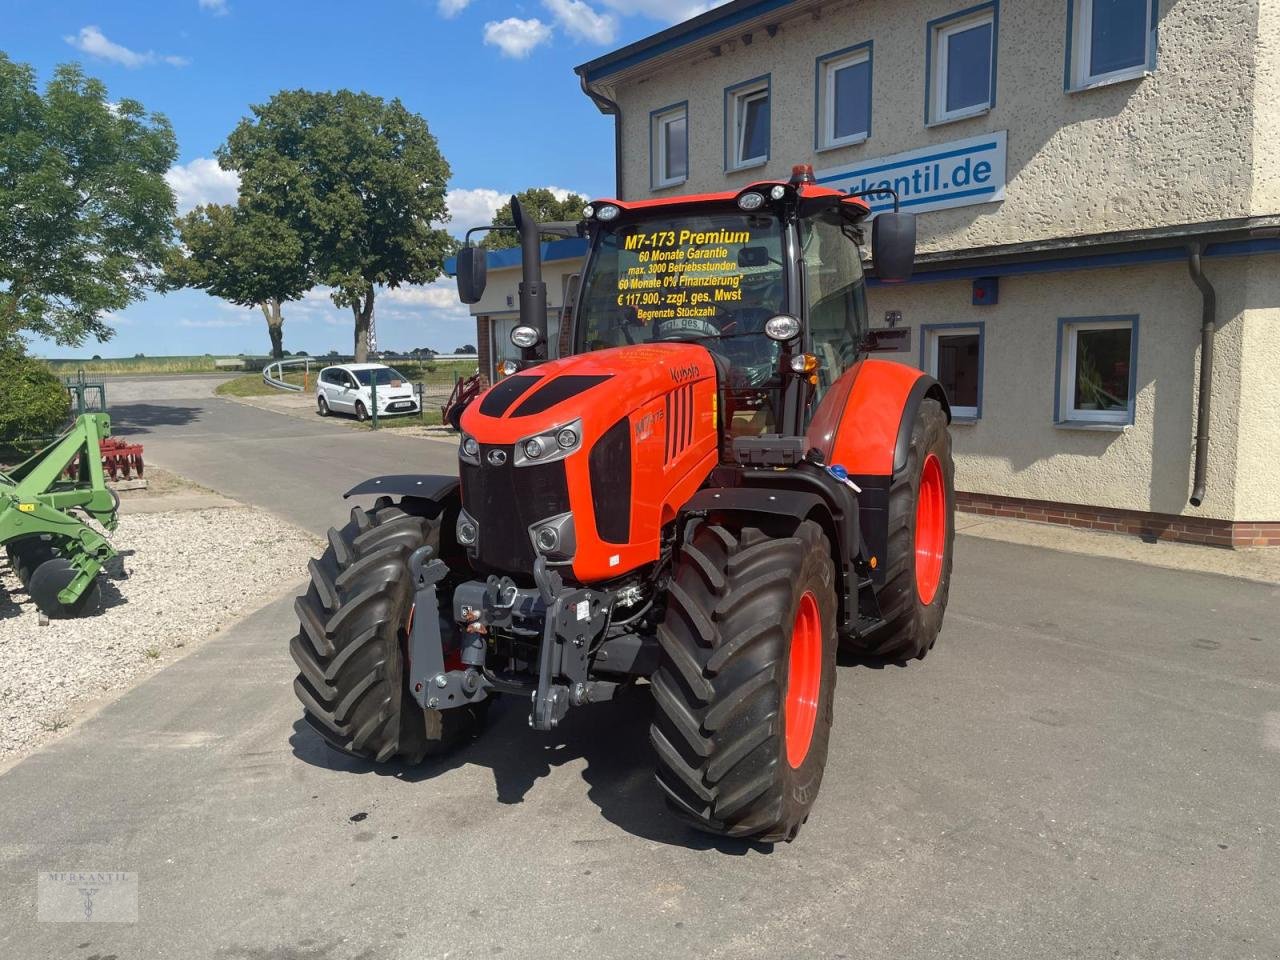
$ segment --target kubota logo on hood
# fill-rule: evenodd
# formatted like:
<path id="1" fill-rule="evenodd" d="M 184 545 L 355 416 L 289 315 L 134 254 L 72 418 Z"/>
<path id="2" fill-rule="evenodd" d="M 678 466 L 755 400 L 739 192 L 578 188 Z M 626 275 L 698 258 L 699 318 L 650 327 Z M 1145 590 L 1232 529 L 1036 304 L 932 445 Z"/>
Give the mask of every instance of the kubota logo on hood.
<path id="1" fill-rule="evenodd" d="M 701 375 L 701 369 L 695 362 L 681 367 L 671 368 L 669 372 L 673 382 L 680 384 L 696 378 Z"/>

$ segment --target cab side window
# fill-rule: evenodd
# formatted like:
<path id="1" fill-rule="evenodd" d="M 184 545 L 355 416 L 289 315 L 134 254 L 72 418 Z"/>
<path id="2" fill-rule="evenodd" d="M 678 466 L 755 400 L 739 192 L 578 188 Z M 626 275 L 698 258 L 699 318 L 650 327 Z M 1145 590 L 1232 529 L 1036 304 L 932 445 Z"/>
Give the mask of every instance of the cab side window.
<path id="1" fill-rule="evenodd" d="M 845 224 L 838 211 L 831 210 L 802 222 L 801 234 L 804 288 L 813 352 L 819 359 L 818 398 L 853 364 L 868 325 L 864 277 L 859 246 L 852 237 L 853 228 Z"/>

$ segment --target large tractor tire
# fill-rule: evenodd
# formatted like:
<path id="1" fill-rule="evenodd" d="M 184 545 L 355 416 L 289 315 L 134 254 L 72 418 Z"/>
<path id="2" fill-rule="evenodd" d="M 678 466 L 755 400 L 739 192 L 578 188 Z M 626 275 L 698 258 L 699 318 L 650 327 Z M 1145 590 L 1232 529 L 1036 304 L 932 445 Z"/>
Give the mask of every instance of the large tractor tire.
<path id="1" fill-rule="evenodd" d="M 310 562 L 311 584 L 294 606 L 302 623 L 289 648 L 300 671 L 293 688 L 303 705 L 305 721 L 335 750 L 373 762 L 419 762 L 427 755 L 442 752 L 479 727 L 482 710 L 471 706 L 442 711 L 421 709 L 409 692 L 406 668 L 406 644 L 414 593 L 407 561 L 414 550 L 427 543 L 438 548 L 441 520 L 418 515 L 382 497 L 371 512 L 355 507 L 345 528 L 328 532 L 329 545 L 321 558 Z"/>
<path id="2" fill-rule="evenodd" d="M 662 659 L 652 682 L 656 708 L 650 738 L 657 753 L 657 780 L 674 808 L 704 831 L 771 842 L 792 840 L 809 814 L 823 776 L 832 717 L 837 646 L 834 571 L 829 542 L 818 525 L 805 520 L 791 536 L 776 538 L 752 527 L 735 534 L 726 527 L 702 522 L 683 548 L 669 588 L 667 613 L 658 630 Z"/>
<path id="3" fill-rule="evenodd" d="M 946 414 L 937 400 L 925 399 L 920 405 L 913 423 L 907 465 L 892 481 L 889 500 L 885 581 L 879 593 L 880 610 L 886 625 L 870 638 L 870 647 L 865 652 L 897 662 L 923 658 L 935 644 L 948 600 L 954 540 L 954 468 Z"/>

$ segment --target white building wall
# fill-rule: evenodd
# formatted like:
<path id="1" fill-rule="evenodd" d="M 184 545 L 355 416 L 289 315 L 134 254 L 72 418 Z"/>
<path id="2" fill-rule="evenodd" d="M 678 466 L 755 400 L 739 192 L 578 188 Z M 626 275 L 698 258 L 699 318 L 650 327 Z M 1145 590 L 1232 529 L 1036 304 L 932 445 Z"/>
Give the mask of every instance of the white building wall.
<path id="1" fill-rule="evenodd" d="M 1276 209 L 1280 185 L 1273 173 L 1253 174 L 1254 150 L 1280 151 L 1273 126 L 1280 117 L 1275 58 L 1277 0 L 1159 0 L 1158 68 L 1149 76 L 1083 92 L 1064 91 L 1067 0 L 1005 0 L 1000 4 L 996 105 L 983 116 L 926 128 L 924 123 L 926 23 L 972 5 L 968 0 L 863 0 L 821 6 L 818 12 L 782 20 L 775 38 L 755 29 L 750 47 L 737 40 L 723 41 L 719 57 L 705 52 L 637 71 L 606 85 L 623 109 L 623 190 L 632 198 L 650 194 L 649 111 L 688 99 L 691 178 L 675 190 L 694 192 L 726 189 L 763 178 L 788 176 L 792 163 L 838 166 L 996 131 L 1008 130 L 1008 188 L 1006 201 L 930 213 L 920 221 L 921 251 L 970 248 L 1057 237 L 1228 219 Z M 872 132 L 864 144 L 815 153 L 815 57 L 870 40 L 874 43 Z M 766 73 L 771 74 L 772 110 L 771 159 L 765 167 L 729 174 L 724 172 L 724 88 Z M 1255 103 L 1266 116 L 1267 138 L 1254 138 Z M 1254 90 L 1264 51 L 1273 59 L 1262 65 L 1268 88 Z M 1258 41 L 1260 3 L 1268 36 Z"/>
<path id="2" fill-rule="evenodd" d="M 1238 486 L 1241 378 L 1253 365 L 1241 363 L 1250 318 L 1243 315 L 1248 274 L 1261 259 L 1210 259 L 1204 268 L 1217 287 L 1223 318 L 1215 343 L 1212 443 L 1206 500 L 1200 509 L 1189 508 L 1198 383 L 1201 301 L 1183 263 L 1002 278 L 996 306 L 973 307 L 969 281 L 875 288 L 870 294 L 871 317 L 882 325 L 885 310 L 902 310 L 904 324 L 913 327 L 912 355 L 893 358 L 919 366 L 920 324 L 985 323 L 984 390 L 981 421 L 952 425 L 958 490 L 1160 513 L 1232 519 L 1275 519 L 1280 506 Z M 1138 314 L 1137 398 L 1134 425 L 1113 429 L 1083 429 L 1054 424 L 1054 385 L 1058 362 L 1058 318 Z M 1254 427 L 1244 441 L 1252 445 Z M 1264 258 L 1276 269 L 1276 258 Z"/>

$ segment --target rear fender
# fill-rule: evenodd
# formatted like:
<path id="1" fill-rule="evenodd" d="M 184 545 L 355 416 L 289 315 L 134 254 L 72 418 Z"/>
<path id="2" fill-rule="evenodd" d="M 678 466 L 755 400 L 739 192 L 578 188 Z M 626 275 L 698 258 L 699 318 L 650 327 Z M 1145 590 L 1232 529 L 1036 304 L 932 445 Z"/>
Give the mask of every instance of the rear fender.
<path id="1" fill-rule="evenodd" d="M 888 517 L 888 496 L 893 480 L 907 465 L 912 427 L 921 403 L 927 398 L 939 401 L 950 423 L 950 407 L 943 388 L 934 378 L 902 363 L 877 359 L 859 360 L 825 394 L 806 434 L 807 447 L 820 450 L 826 464 L 843 466 L 864 492 L 859 497 L 860 528 L 868 560 L 882 557 L 887 547 Z M 873 581 L 882 578 L 883 565 L 873 565 Z"/>

